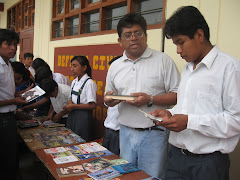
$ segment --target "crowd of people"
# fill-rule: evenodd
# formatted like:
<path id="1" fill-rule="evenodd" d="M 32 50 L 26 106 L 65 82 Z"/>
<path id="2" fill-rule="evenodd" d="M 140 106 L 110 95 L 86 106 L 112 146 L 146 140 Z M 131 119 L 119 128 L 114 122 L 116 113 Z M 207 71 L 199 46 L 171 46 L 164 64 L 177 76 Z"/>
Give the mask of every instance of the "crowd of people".
<path id="1" fill-rule="evenodd" d="M 234 150 L 240 137 L 240 86 L 238 82 L 240 75 L 240 60 L 220 51 L 217 45 L 212 45 L 210 41 L 210 32 L 207 22 L 199 10 L 192 6 L 186 6 L 178 9 L 166 22 L 163 31 L 166 38 L 171 39 L 176 46 L 177 52 L 187 63 L 180 77 L 174 61 L 165 53 L 151 49 L 147 44 L 147 24 L 143 16 L 137 13 L 129 13 L 121 18 L 117 27 L 119 45 L 124 49 L 124 54 L 113 59 L 107 74 L 105 95 L 130 95 L 137 98 L 133 100 L 120 100 L 104 97 L 104 103 L 108 108 L 107 117 L 104 124 L 106 128 L 103 140 L 103 145 L 116 154 L 134 164 L 147 173 L 152 176 L 168 180 L 229 180 L 229 172 L 230 162 L 228 154 Z M 92 140 L 92 111 L 96 106 L 97 85 L 91 78 L 92 74 L 88 59 L 84 56 L 76 56 L 71 59 L 71 71 L 75 78 L 72 82 L 65 76 L 59 73 L 53 73 L 46 61 L 40 58 L 34 59 L 34 54 L 26 53 L 22 62 L 10 62 L 9 60 L 15 56 L 19 37 L 14 31 L 6 29 L 0 29 L 0 132 L 2 147 L 0 151 L 4 155 L 0 168 L 4 173 L 12 171 L 13 166 L 17 168 L 18 164 L 17 157 L 17 149 L 15 112 L 36 109 L 35 116 L 46 116 L 45 120 L 62 123 L 86 140 Z M 31 102 L 27 102 L 20 94 L 30 89 L 36 85 L 40 86 L 46 93 L 41 97 Z M 139 109 L 164 120 L 160 121 L 152 120 L 144 116 Z"/>

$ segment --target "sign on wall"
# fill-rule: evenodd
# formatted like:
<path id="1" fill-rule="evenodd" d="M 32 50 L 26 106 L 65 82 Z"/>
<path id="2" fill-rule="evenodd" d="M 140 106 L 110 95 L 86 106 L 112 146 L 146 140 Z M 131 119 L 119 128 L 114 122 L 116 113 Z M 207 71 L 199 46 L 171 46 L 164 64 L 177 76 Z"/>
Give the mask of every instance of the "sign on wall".
<path id="1" fill-rule="evenodd" d="M 87 57 L 89 61 L 90 65 L 92 69 L 92 78 L 97 85 L 97 107 L 93 111 L 94 130 L 95 134 L 94 133 L 95 138 L 99 138 L 103 136 L 104 128 L 103 123 L 106 117 L 107 113 L 107 109 L 103 103 L 103 99 L 105 88 L 105 84 L 107 72 L 109 68 L 108 64 L 110 60 L 116 56 L 122 55 L 123 49 L 117 44 L 106 44 L 102 45 L 93 45 L 85 46 L 63 47 L 55 48 L 54 57 L 54 71 L 65 75 L 72 81 L 74 78 L 71 71 L 71 60 L 74 56 L 79 55 L 83 55 Z"/>

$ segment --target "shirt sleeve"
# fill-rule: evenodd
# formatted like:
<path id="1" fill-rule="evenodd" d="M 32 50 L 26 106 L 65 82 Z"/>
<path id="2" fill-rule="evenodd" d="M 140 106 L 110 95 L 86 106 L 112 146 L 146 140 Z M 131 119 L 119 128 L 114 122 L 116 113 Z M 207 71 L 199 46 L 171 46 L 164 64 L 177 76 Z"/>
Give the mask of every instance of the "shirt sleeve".
<path id="1" fill-rule="evenodd" d="M 87 92 L 87 101 L 88 103 L 93 102 L 97 103 L 96 102 L 97 87 L 97 86 L 95 82 L 91 80 L 88 81 L 90 82 L 87 82 L 85 86 L 86 86 Z"/>
<path id="2" fill-rule="evenodd" d="M 226 138 L 232 137 L 234 136 L 238 136 L 240 131 L 240 85 L 239 81 L 240 77 L 240 70 L 235 70 L 226 75 L 225 78 L 223 85 L 222 101 L 223 111 L 215 114 L 206 114 L 202 115 L 190 114 L 188 116 L 188 120 L 187 129 L 189 129 L 197 131 L 202 134 L 209 137 Z"/>

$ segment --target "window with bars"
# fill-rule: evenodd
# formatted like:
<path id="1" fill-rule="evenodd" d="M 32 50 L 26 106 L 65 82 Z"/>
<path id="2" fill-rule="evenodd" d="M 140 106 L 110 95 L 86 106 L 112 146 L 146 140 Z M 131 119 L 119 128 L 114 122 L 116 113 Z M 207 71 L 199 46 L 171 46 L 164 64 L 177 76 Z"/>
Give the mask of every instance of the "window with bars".
<path id="1" fill-rule="evenodd" d="M 148 25 L 148 29 L 162 28 L 165 20 L 165 12 L 166 0 L 53 0 L 52 32 L 52 39 L 59 39 L 70 38 L 69 36 L 79 37 L 84 36 L 88 36 L 100 34 L 116 33 L 117 24 L 122 17 L 126 14 L 132 12 L 136 12 L 141 13 L 146 20 Z"/>
<path id="2" fill-rule="evenodd" d="M 18 33 L 22 30 L 26 28 L 31 27 L 34 25 L 35 4 L 35 0 L 22 0 L 7 10 L 7 27 L 13 29 Z"/>

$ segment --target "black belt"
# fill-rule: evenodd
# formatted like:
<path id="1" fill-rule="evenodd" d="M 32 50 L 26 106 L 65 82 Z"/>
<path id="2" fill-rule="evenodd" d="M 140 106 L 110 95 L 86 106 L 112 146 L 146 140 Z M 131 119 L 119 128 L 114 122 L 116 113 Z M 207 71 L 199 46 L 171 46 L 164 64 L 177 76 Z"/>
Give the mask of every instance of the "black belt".
<path id="1" fill-rule="evenodd" d="M 134 128 L 132 129 L 140 131 L 151 130 L 157 130 L 164 131 L 164 129 L 159 128 L 155 126 L 151 126 L 153 127 L 143 128 Z"/>
<path id="2" fill-rule="evenodd" d="M 188 156 L 197 157 L 202 157 L 212 155 L 221 155 L 223 154 L 219 151 L 213 152 L 214 153 L 200 154 L 195 154 L 191 152 L 186 149 L 179 148 L 172 146 L 172 148 L 176 148 L 175 149 L 181 152 L 181 154 Z"/>

